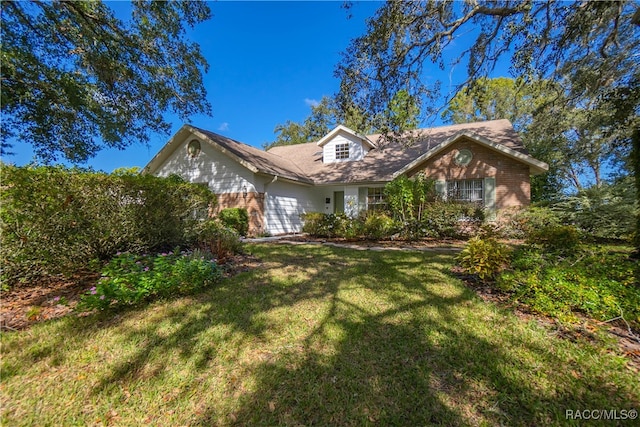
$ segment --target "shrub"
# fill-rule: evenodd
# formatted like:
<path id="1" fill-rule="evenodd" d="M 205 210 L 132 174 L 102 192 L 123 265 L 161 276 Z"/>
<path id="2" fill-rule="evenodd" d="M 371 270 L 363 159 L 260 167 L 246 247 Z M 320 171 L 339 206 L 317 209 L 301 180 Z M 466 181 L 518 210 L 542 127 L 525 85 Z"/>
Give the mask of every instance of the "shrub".
<path id="1" fill-rule="evenodd" d="M 514 238 L 523 239 L 528 237 L 530 233 L 551 226 L 557 226 L 561 225 L 560 218 L 556 212 L 547 207 L 532 206 L 525 209 L 507 212 L 503 212 L 498 219 L 498 223 L 500 235 L 507 238 Z"/>
<path id="2" fill-rule="evenodd" d="M 427 203 L 434 201 L 436 199 L 435 180 L 428 178 L 423 174 L 418 174 L 411 178 L 401 175 L 385 185 L 384 191 L 386 203 L 393 218 L 402 223 L 420 223 L 425 216 L 424 212 Z"/>
<path id="3" fill-rule="evenodd" d="M 318 212 L 310 212 L 302 215 L 303 224 L 302 231 L 310 235 L 315 236 L 321 236 L 324 218 L 325 214 Z"/>
<path id="4" fill-rule="evenodd" d="M 364 217 L 362 229 L 363 235 L 367 238 L 377 240 L 387 238 L 395 232 L 395 223 L 392 218 L 385 214 L 380 212 L 370 212 Z"/>
<path id="5" fill-rule="evenodd" d="M 466 237 L 474 234 L 478 227 L 484 220 L 484 213 L 482 209 L 479 205 L 468 203 L 452 201 L 435 201 L 426 205 L 423 214 L 423 219 L 419 225 L 417 233 L 419 237 L 433 237 L 437 238 L 450 237 Z"/>
<path id="6" fill-rule="evenodd" d="M 457 259 L 465 272 L 476 275 L 482 282 L 491 282 L 501 271 L 505 269 L 509 262 L 509 250 L 507 246 L 499 242 L 493 238 L 488 238 L 472 237 L 468 243 L 458 256 Z"/>
<path id="7" fill-rule="evenodd" d="M 199 224 L 196 235 L 196 245 L 202 250 L 211 253 L 217 260 L 221 262 L 229 258 L 235 254 L 241 251 L 242 244 L 240 241 L 237 231 L 224 225 L 218 219 L 210 219 Z"/>
<path id="8" fill-rule="evenodd" d="M 312 212 L 301 215 L 304 222 L 302 231 L 317 237 L 336 237 L 351 238 L 358 237 L 362 231 L 361 222 L 357 219 L 351 218 L 344 214 L 325 214 Z"/>
<path id="9" fill-rule="evenodd" d="M 60 167 L 19 167 L 2 165 L 2 185 L 0 192 L 0 217 L 2 232 L 0 238 L 0 262 L 2 270 L 2 281 L 11 283 L 41 274 L 70 273 L 89 266 L 93 259 L 105 260 L 117 252 L 133 252 L 158 251 L 184 244 L 189 230 L 196 222 L 198 216 L 205 216 L 208 206 L 215 202 L 215 196 L 207 188 L 187 183 L 178 177 L 162 178 L 125 171 L 110 174 Z"/>
<path id="10" fill-rule="evenodd" d="M 582 232 L 599 239 L 617 239 L 630 240 L 633 234 L 635 224 L 634 219 L 638 208 L 635 188 L 632 177 L 625 177 L 612 184 L 604 184 L 600 187 L 595 186 L 583 190 L 575 195 L 567 197 L 555 204 L 554 208 L 565 223 L 573 224 Z"/>
<path id="11" fill-rule="evenodd" d="M 541 245 L 547 250 L 563 254 L 568 254 L 575 253 L 579 246 L 580 242 L 580 235 L 578 231 L 574 226 L 557 225 L 555 226 L 547 226 L 530 232 L 526 243 Z"/>
<path id="12" fill-rule="evenodd" d="M 218 217 L 224 226 L 235 230 L 242 236 L 246 236 L 248 232 L 249 222 L 249 217 L 248 212 L 246 208 L 226 208 L 219 211 Z"/>
<path id="13" fill-rule="evenodd" d="M 200 252 L 187 253 L 176 250 L 172 253 L 164 253 L 153 256 L 144 255 L 140 256 L 129 253 L 117 254 L 103 269 L 101 278 L 96 285 L 90 289 L 82 296 L 78 307 L 79 311 L 133 305 L 155 298 L 185 294 L 211 285 L 219 281 L 222 277 L 221 272 L 214 259 Z"/>
<path id="14" fill-rule="evenodd" d="M 535 311 L 565 320 L 575 320 L 577 313 L 583 313 L 603 321 L 616 318 L 622 314 L 626 320 L 636 327 L 640 326 L 640 288 L 634 286 L 637 263 L 629 258 L 629 250 L 607 247 L 602 248 L 586 247 L 571 256 L 559 258 L 541 248 L 525 246 L 514 253 L 511 269 L 502 273 L 496 282 L 499 289 L 511 292 L 511 299 L 527 304 Z"/>

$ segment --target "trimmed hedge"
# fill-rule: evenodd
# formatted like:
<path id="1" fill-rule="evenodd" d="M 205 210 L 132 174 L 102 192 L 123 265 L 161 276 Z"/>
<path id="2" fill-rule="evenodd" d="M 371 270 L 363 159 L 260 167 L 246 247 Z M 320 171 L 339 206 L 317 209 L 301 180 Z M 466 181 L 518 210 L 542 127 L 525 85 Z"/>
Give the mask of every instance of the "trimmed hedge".
<path id="1" fill-rule="evenodd" d="M 140 253 L 165 250 L 188 243 L 189 237 L 194 235 L 193 227 L 199 218 L 206 217 L 208 207 L 215 202 L 215 195 L 204 187 L 186 182 L 178 177 L 161 178 L 149 175 L 141 175 L 132 170 L 112 174 L 60 167 L 20 167 L 1 165 L 0 170 L 2 177 L 2 186 L 0 190 L 0 224 L 2 231 L 0 239 L 0 263 L 3 284 L 10 284 L 42 274 L 69 274 L 80 269 L 89 268 L 93 260 L 106 260 L 118 252 Z"/>

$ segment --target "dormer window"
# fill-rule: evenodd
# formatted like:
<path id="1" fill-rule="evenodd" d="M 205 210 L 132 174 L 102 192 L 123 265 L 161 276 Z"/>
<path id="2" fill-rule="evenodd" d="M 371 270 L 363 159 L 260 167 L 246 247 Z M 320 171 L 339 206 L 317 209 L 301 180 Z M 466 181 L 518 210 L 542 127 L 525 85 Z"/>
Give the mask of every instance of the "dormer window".
<path id="1" fill-rule="evenodd" d="M 335 145 L 335 158 L 338 160 L 345 159 L 349 159 L 349 144 L 347 143 L 340 143 Z"/>

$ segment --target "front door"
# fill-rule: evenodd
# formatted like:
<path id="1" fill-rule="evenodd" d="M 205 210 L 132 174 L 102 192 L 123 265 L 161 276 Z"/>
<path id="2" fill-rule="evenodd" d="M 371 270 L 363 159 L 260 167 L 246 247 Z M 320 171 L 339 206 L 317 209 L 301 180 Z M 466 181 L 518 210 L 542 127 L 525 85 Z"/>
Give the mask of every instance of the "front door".
<path id="1" fill-rule="evenodd" d="M 344 213 L 344 191 L 336 191 L 338 192 L 334 192 L 334 214 Z"/>

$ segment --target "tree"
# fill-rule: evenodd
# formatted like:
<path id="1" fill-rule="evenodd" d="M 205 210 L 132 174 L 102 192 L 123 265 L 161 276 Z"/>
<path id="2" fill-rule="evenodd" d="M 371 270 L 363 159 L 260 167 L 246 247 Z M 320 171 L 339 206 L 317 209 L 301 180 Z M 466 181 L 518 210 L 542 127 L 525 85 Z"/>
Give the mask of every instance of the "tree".
<path id="1" fill-rule="evenodd" d="M 462 88 L 450 101 L 446 110 L 441 115 L 445 121 L 457 124 L 489 120 L 508 119 L 521 135 L 525 146 L 532 156 L 548 163 L 551 169 L 546 173 L 531 178 L 531 193 L 532 201 L 555 200 L 562 191 L 563 172 L 566 159 L 555 147 L 556 140 L 551 136 L 538 132 L 534 117 L 552 100 L 556 98 L 560 89 L 550 81 L 542 80 L 528 83 L 523 79 L 501 78 L 487 78 L 483 77 Z"/>
<path id="2" fill-rule="evenodd" d="M 137 0 L 132 3 L 132 17 L 129 23 L 121 21 L 108 6 L 99 1 L 3 2 L 1 18 L 2 43 L 1 48 L 1 109 L 3 120 L 2 147 L 13 143 L 32 144 L 37 156 L 46 163 L 63 157 L 73 162 L 84 161 L 106 147 L 124 148 L 135 141 L 148 142 L 151 132 L 167 133 L 171 127 L 163 118 L 164 112 L 174 112 L 184 119 L 193 114 L 211 112 L 202 81 L 202 74 L 208 66 L 197 45 L 185 39 L 185 26 L 193 27 L 211 16 L 206 3 L 187 1 L 169 2 Z"/>
<path id="3" fill-rule="evenodd" d="M 461 83 L 454 92 L 481 77 L 487 76 L 505 55 L 511 58 L 512 72 L 530 82 L 547 77 L 563 87 L 563 95 L 554 105 L 559 109 L 589 106 L 610 113 L 600 116 L 599 130 L 624 152 L 638 153 L 640 149 L 640 90 L 640 62 L 632 52 L 640 52 L 640 5 L 631 1 L 599 2 L 586 1 L 566 2 L 560 1 L 502 0 L 496 1 L 387 2 L 368 23 L 366 34 L 352 41 L 335 73 L 341 78 L 341 97 L 347 97 L 369 115 L 374 115 L 384 110 L 399 88 L 406 88 L 413 97 L 420 99 L 425 112 L 436 113 L 440 92 L 440 83 L 427 78 L 428 67 L 436 65 L 443 69 L 447 66 L 445 56 L 462 42 L 458 36 L 464 33 L 474 34 L 475 39 L 454 61 L 467 63 L 467 80 Z M 640 175 L 640 155 L 626 155 L 636 177 Z M 640 257 L 640 213 L 638 213 L 637 252 Z"/>
<path id="4" fill-rule="evenodd" d="M 277 140 L 264 144 L 264 148 L 268 149 L 274 146 L 298 144 L 317 141 L 319 140 L 339 124 L 366 134 L 374 133 L 380 128 L 379 124 L 389 121 L 396 124 L 404 129 L 415 129 L 418 124 L 419 111 L 416 101 L 404 90 L 400 90 L 394 97 L 383 117 L 371 117 L 366 115 L 356 106 L 346 100 L 338 101 L 325 95 L 318 104 L 312 106 L 310 115 L 301 123 L 290 121 L 277 125 L 274 131 Z"/>

